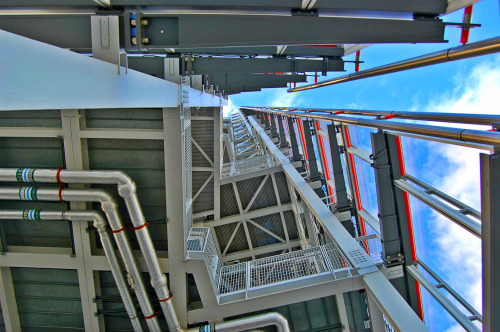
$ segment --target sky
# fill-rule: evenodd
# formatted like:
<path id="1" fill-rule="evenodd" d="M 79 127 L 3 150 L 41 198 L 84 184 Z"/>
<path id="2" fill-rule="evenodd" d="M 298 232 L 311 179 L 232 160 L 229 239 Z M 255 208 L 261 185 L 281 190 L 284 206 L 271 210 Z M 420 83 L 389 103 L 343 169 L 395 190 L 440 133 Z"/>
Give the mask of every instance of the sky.
<path id="1" fill-rule="evenodd" d="M 230 97 L 230 106 L 234 108 L 240 106 L 276 106 L 326 108 L 352 108 L 374 110 L 389 110 L 500 114 L 498 99 L 500 92 L 500 54 L 457 61 L 331 86 L 295 93 L 287 93 L 285 89 L 265 89 L 260 92 L 244 93 Z M 411 199 L 412 216 L 418 256 L 481 313 L 481 251 L 480 240 L 415 199 Z M 408 138 L 403 138 L 402 142 L 407 172 L 471 206 L 480 211 L 479 153 L 489 153 L 479 150 Z M 361 51 L 361 70 L 460 45 L 460 29 L 448 26 L 444 35 L 448 43 L 426 44 L 394 44 L 374 45 Z M 472 22 L 483 25 L 470 31 L 469 43 L 499 36 L 500 30 L 500 13 L 498 0 L 484 0 L 474 5 Z M 453 319 L 427 292 L 423 291 L 423 300 L 426 323 L 430 330 L 451 332 L 463 330 Z M 361 176 L 365 179 L 363 200 L 367 209 L 376 209 L 372 170 L 361 166 Z M 444 22 L 462 22 L 463 9 L 443 17 Z M 359 144 L 366 148 L 370 143 L 366 141 L 366 129 L 359 129 Z M 345 73 L 333 73 L 325 77 L 320 77 L 319 81 L 339 76 Z M 346 73 L 354 72 L 354 64 L 346 63 Z M 344 60 L 354 60 L 354 55 L 350 55 Z"/>

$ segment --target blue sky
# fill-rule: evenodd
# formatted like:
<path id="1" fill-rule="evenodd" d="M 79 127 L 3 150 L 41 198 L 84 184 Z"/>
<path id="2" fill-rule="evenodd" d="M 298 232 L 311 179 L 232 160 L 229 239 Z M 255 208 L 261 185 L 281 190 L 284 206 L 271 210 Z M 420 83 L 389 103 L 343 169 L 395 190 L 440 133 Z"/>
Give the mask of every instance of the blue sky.
<path id="1" fill-rule="evenodd" d="M 286 106 L 328 108 L 354 108 L 374 110 L 395 110 L 485 113 L 500 114 L 498 99 L 500 92 L 500 55 L 490 55 L 433 66 L 296 93 L 287 93 L 285 89 L 271 89 L 232 96 L 230 100 L 233 107 L 246 105 L 265 106 Z M 477 309 L 481 311 L 481 262 L 480 241 L 462 229 L 412 198 L 411 203 L 418 255 Z M 402 139 L 407 171 L 451 195 L 480 210 L 479 176 L 479 150 L 460 147 L 450 147 L 442 144 L 412 139 Z M 375 45 L 361 51 L 361 70 L 459 45 L 460 29 L 453 27 L 447 27 L 445 37 L 450 43 L 405 45 Z M 483 26 L 471 30 L 469 42 L 473 42 L 498 36 L 500 31 L 500 13 L 498 0 L 484 0 L 474 5 L 473 22 Z M 463 331 L 453 320 L 427 293 L 423 292 L 426 322 L 431 331 Z M 365 173 L 366 183 L 365 201 L 373 200 L 375 194 L 371 189 L 369 169 Z M 443 17 L 445 22 L 461 22 L 463 10 Z M 347 63 L 346 68 L 347 73 L 354 71 L 354 64 Z M 320 80 L 343 75 L 343 73 L 334 73 L 325 78 L 320 76 Z M 346 60 L 355 59 L 352 54 Z M 377 205 L 367 202 L 367 206 Z"/>

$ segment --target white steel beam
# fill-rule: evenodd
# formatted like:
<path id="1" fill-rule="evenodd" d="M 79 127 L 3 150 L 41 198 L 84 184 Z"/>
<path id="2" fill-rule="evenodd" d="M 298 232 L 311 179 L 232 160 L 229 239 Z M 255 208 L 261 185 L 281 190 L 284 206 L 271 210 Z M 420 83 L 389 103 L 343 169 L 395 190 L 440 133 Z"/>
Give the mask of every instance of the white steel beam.
<path id="1" fill-rule="evenodd" d="M 348 332 L 352 331 L 350 329 L 347 313 L 347 311 L 344 298 L 343 293 L 339 293 L 341 294 L 336 294 L 336 303 L 340 321 L 342 325 L 342 331 Z"/>
<path id="2" fill-rule="evenodd" d="M 206 223 L 207 226 L 215 227 L 237 222 L 247 219 L 252 219 L 268 215 L 282 212 L 291 210 L 291 205 L 292 204 L 288 203 L 281 206 L 277 206 L 269 207 L 251 211 L 245 214 L 237 215 L 230 216 L 222 218 L 218 220 L 211 221 Z"/>
<path id="3" fill-rule="evenodd" d="M 112 139 L 127 139 L 150 140 L 162 140 L 164 136 L 162 129 L 157 130 L 155 129 L 147 130 L 139 129 L 141 130 L 131 129 L 121 129 L 108 128 L 104 129 L 85 129 L 80 132 L 80 138 L 89 138 Z"/>
<path id="4" fill-rule="evenodd" d="M 301 242 L 296 240 L 289 243 L 279 243 L 257 248 L 254 248 L 253 253 L 255 255 L 259 255 L 264 254 L 269 252 L 273 252 L 283 250 L 288 250 L 291 248 L 301 247 Z M 248 250 L 244 250 L 225 255 L 221 257 L 221 262 L 227 262 L 241 259 L 251 257 L 252 253 Z"/>
<path id="5" fill-rule="evenodd" d="M 242 174 L 229 177 L 222 179 L 221 180 L 221 185 L 227 184 L 233 182 L 237 182 L 242 181 L 253 178 L 265 175 L 267 175 L 272 174 L 283 171 L 281 166 L 275 166 L 268 168 L 249 173 Z"/>
<path id="6" fill-rule="evenodd" d="M 88 223 L 76 222 L 72 222 L 73 237 L 75 250 L 75 257 L 78 262 L 77 269 L 84 322 L 86 330 L 97 331 L 104 329 L 104 321 L 102 317 L 97 315 L 98 308 L 96 299 L 96 286 L 93 270 L 86 268 L 86 262 L 91 256 L 91 250 L 89 234 L 87 231 Z M 64 150 L 66 161 L 66 169 L 71 170 L 79 170 L 88 169 L 88 159 L 86 155 L 86 142 L 83 144 L 80 134 L 81 125 L 85 126 L 83 112 L 76 109 L 63 109 L 61 112 L 64 143 Z M 70 206 L 72 210 L 86 210 L 86 202 L 71 202 Z M 70 185 L 70 187 L 77 188 L 82 188 L 84 185 Z"/>
<path id="7" fill-rule="evenodd" d="M 19 316 L 13 282 L 11 273 L 11 269 L 8 267 L 0 267 L 0 300 L 3 317 L 5 328 L 7 332 L 12 332 L 21 331 L 20 321 Z"/>
<path id="8" fill-rule="evenodd" d="M 212 167 L 214 166 L 214 162 L 211 159 L 201 147 L 191 136 L 191 141 L 196 147 L 205 158 L 211 165 Z"/>
<path id="9" fill-rule="evenodd" d="M 170 290 L 175 295 L 172 299 L 174 305 L 177 309 L 177 313 L 182 327 L 186 329 L 187 323 L 187 289 L 185 259 L 185 241 L 186 237 L 185 218 L 186 213 L 184 199 L 184 176 L 183 137 L 184 123 L 181 117 L 182 108 L 178 107 L 163 109 L 164 148 L 165 168 L 166 214 L 169 221 L 167 225 L 169 269 L 169 274 Z"/>
<path id="10" fill-rule="evenodd" d="M 55 137 L 62 136 L 62 129 L 58 128 L 49 128 L 27 127 L 0 127 L 0 137 L 42 137 Z"/>
<path id="11" fill-rule="evenodd" d="M 377 305 L 382 311 L 392 326 L 394 328 L 398 331 L 429 331 L 425 325 L 384 275 L 381 272 L 364 275 L 363 278 L 368 294 L 375 301 Z"/>
<path id="12" fill-rule="evenodd" d="M 188 316 L 188 323 L 193 324 L 200 322 L 225 318 L 250 312 L 268 309 L 281 306 L 310 300 L 340 294 L 351 291 L 363 289 L 364 285 L 361 278 L 357 277 L 326 282 L 307 287 L 303 287 L 288 291 L 270 294 L 264 296 L 237 302 L 215 306 L 208 306 L 200 309 L 189 311 Z"/>

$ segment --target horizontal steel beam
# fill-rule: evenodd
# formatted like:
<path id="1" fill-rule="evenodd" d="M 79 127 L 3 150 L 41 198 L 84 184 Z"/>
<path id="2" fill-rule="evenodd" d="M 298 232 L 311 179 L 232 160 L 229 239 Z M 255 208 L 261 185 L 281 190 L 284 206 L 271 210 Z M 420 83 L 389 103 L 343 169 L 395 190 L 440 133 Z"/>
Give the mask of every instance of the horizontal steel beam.
<path id="1" fill-rule="evenodd" d="M 138 49 L 205 47 L 238 46 L 295 45 L 308 45 L 358 43 L 407 43 L 430 42 L 443 42 L 445 24 L 440 19 L 420 20 L 374 19 L 337 17 L 315 17 L 310 15 L 282 16 L 221 15 L 171 15 L 167 16 L 135 13 L 149 20 L 149 25 L 142 28 L 142 37 L 147 37 L 150 41 L 145 45 L 138 45 Z"/>
<path id="2" fill-rule="evenodd" d="M 437 189 L 418 179 L 414 177 L 409 174 L 405 174 L 404 178 L 408 181 L 412 182 L 425 189 L 426 194 L 434 195 L 455 206 L 462 210 L 459 212 L 465 215 L 469 214 L 474 216 L 479 219 L 481 219 L 481 214 L 480 212 L 465 204 L 456 199 Z"/>
<path id="3" fill-rule="evenodd" d="M 465 330 L 477 332 L 481 331 L 478 327 L 455 306 L 446 296 L 442 293 L 414 266 L 407 266 L 406 269 L 444 308 Z"/>
<path id="4" fill-rule="evenodd" d="M 453 208 L 419 189 L 415 186 L 401 179 L 394 181 L 395 186 L 405 191 L 410 194 L 437 211 L 474 235 L 481 238 L 481 224 L 472 220 Z"/>
<path id="5" fill-rule="evenodd" d="M 283 204 L 280 206 L 276 206 L 264 208 L 259 209 L 250 211 L 245 214 L 241 214 L 225 217 L 218 220 L 209 221 L 205 222 L 206 227 L 213 227 L 225 225 L 241 221 L 247 219 L 252 219 L 272 214 L 274 214 L 291 210 L 292 208 L 291 204 Z"/>
<path id="6" fill-rule="evenodd" d="M 293 73 L 316 72 L 321 72 L 324 70 L 328 72 L 335 71 L 344 71 L 344 63 L 342 59 L 328 59 L 328 61 L 318 60 L 295 59 L 279 58 L 234 58 L 200 57 L 195 57 L 192 63 L 192 71 L 197 74 L 232 73 L 268 73 L 289 72 Z"/>
<path id="7" fill-rule="evenodd" d="M 280 52 L 278 52 L 278 46 L 252 46 L 230 47 L 206 47 L 184 48 L 175 48 L 173 52 L 180 54 L 202 54 L 225 55 L 271 55 L 292 56 L 306 56 L 329 57 L 339 57 L 344 55 L 344 49 L 339 44 L 337 47 L 323 46 L 288 46 Z"/>

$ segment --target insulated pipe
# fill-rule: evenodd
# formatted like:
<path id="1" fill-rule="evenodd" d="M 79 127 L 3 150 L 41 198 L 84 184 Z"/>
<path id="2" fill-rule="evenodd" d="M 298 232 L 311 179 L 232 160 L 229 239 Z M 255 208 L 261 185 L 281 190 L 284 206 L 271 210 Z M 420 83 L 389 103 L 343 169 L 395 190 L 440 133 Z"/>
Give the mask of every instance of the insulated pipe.
<path id="1" fill-rule="evenodd" d="M 27 187 L 19 188 L 0 188 L 0 200 L 7 200 L 50 201 L 67 201 L 100 202 L 102 209 L 106 215 L 113 233 L 127 270 L 131 277 L 131 281 L 144 316 L 151 331 L 161 331 L 158 320 L 149 300 L 142 278 L 141 273 L 138 268 L 130 245 L 127 237 L 123 230 L 125 230 L 117 209 L 117 205 L 111 195 L 105 191 L 100 189 L 66 189 Z"/>
<path id="2" fill-rule="evenodd" d="M 0 181 L 20 182 L 67 183 L 72 183 L 89 184 L 93 183 L 104 184 L 113 184 L 117 185 L 118 193 L 124 200 L 133 225 L 142 252 L 151 277 L 151 284 L 155 290 L 163 312 L 167 320 L 168 326 L 171 331 L 180 331 L 180 324 L 172 302 L 171 296 L 167 286 L 167 280 L 161 269 L 151 237 L 147 227 L 147 223 L 143 214 L 136 191 L 136 185 L 128 175 L 120 171 L 74 171 L 42 169 L 0 169 Z"/>
<path id="3" fill-rule="evenodd" d="M 491 126 L 493 122 L 500 122 L 500 115 L 480 114 L 466 114 L 430 112 L 419 112 L 397 111 L 358 110 L 342 109 L 321 109 L 299 108 L 284 108 L 287 110 L 322 113 L 335 114 L 350 114 L 372 116 L 381 116 L 383 120 L 386 116 L 404 119 L 441 122 L 458 123 L 482 125 L 486 125 Z M 283 108 L 277 107 L 276 110 L 283 110 Z"/>
<path id="4" fill-rule="evenodd" d="M 187 332 L 208 331 L 226 332 L 247 331 L 253 329 L 261 328 L 266 326 L 273 325 L 276 327 L 278 332 L 290 332 L 287 319 L 282 315 L 278 313 L 274 312 L 258 315 L 221 323 L 213 324 L 187 330 Z"/>
<path id="5" fill-rule="evenodd" d="M 306 85 L 286 90 L 289 92 L 294 92 L 312 89 L 320 87 L 342 83 L 401 71 L 442 63 L 457 60 L 500 52 L 500 37 L 496 37 L 481 41 L 443 50 L 416 57 L 393 63 L 361 71 L 355 73 L 316 83 Z"/>
<path id="6" fill-rule="evenodd" d="M 475 130 L 471 129 L 462 129 L 447 127 L 424 125 L 419 124 L 405 123 L 394 121 L 375 120 L 327 114 L 309 113 L 296 113 L 289 111 L 263 110 L 266 112 L 279 114 L 289 116 L 309 118 L 319 120 L 334 121 L 342 123 L 381 129 L 410 133 L 432 137 L 442 138 L 457 141 L 469 142 L 489 145 L 500 146 L 500 132 Z"/>
<path id="7" fill-rule="evenodd" d="M 120 295 L 132 324 L 134 331 L 139 332 L 143 331 L 142 326 L 137 315 L 136 308 L 123 275 L 121 267 L 111 240 L 106 230 L 107 222 L 105 218 L 99 213 L 95 211 L 55 211 L 33 210 L 16 211 L 12 210 L 0 210 L 0 219 L 8 219 L 36 221 L 51 220 L 86 221 L 93 221 L 95 227 L 98 231 L 103 248 Z"/>

